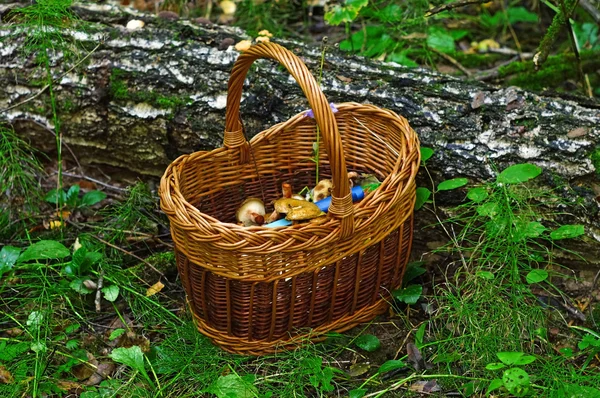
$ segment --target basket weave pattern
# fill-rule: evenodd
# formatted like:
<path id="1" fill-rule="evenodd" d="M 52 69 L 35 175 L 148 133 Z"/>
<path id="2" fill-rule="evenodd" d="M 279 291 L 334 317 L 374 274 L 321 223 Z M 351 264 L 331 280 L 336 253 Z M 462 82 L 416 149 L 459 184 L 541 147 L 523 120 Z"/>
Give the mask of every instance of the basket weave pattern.
<path id="1" fill-rule="evenodd" d="M 161 208 L 169 217 L 179 273 L 199 330 L 228 351 L 258 355 L 293 346 L 306 338 L 318 340 L 325 332 L 346 330 L 386 310 L 391 291 L 400 285 L 410 251 L 412 236 L 412 214 L 415 198 L 415 178 L 420 160 L 418 139 L 406 120 L 392 112 L 369 105 L 353 103 L 336 104 L 338 111 L 334 113 L 306 66 L 289 51 L 273 43 L 263 43 L 252 47 L 238 58 L 232 72 L 229 84 L 224 147 L 208 152 L 198 152 L 180 157 L 167 168 L 160 185 Z M 239 114 L 242 85 L 250 65 L 258 58 L 272 58 L 285 66 L 302 88 L 314 113 L 314 119 L 301 113 L 256 135 L 249 143 L 245 140 Z M 235 211 L 247 197 L 259 197 L 267 204 L 281 196 L 281 184 L 288 181 L 296 192 L 317 183 L 315 165 L 311 160 L 318 125 L 321 138 L 319 178 L 331 178 L 334 186 L 327 222 L 318 225 L 310 223 L 275 228 L 239 226 L 235 224 Z M 383 182 L 358 203 L 352 204 L 347 174 L 349 170 L 375 175 Z"/>

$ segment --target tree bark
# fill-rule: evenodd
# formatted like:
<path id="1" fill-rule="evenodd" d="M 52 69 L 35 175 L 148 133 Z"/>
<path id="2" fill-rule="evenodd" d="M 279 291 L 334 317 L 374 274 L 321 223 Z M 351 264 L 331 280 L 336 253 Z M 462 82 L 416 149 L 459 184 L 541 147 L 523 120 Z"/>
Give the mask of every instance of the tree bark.
<path id="1" fill-rule="evenodd" d="M 239 29 L 213 25 L 200 25 L 188 20 L 167 20 L 107 5 L 79 4 L 73 8 L 82 22 L 63 34 L 68 48 L 51 53 L 51 70 L 64 143 L 81 164 L 109 165 L 151 176 L 160 176 L 168 164 L 180 154 L 212 149 L 222 144 L 228 75 L 238 55 L 232 44 L 249 37 Z M 593 261 L 600 262 L 600 204 L 600 103 L 586 98 L 542 96 L 513 87 L 501 88 L 453 77 L 424 69 L 410 69 L 391 63 L 383 63 L 347 55 L 333 48 L 326 50 L 322 81 L 323 91 L 330 101 L 371 103 L 394 111 L 406 117 L 419 136 L 422 144 L 436 150 L 428 165 L 437 178 L 468 177 L 475 181 L 493 178 L 496 171 L 515 163 L 531 162 L 545 168 L 544 184 L 550 187 L 560 186 L 562 194 L 581 197 L 580 204 L 568 208 L 574 219 L 586 225 Z M 5 24 L 0 30 L 0 120 L 12 126 L 19 134 L 29 137 L 35 146 L 47 152 L 54 151 L 54 128 L 49 91 L 38 83 L 46 72 L 36 64 L 34 56 L 21 51 L 25 38 L 17 26 Z M 307 104 L 300 90 L 284 69 L 270 61 L 260 60 L 249 74 L 242 99 L 241 112 L 247 132 L 251 136 L 306 109 Z M 321 50 L 317 47 L 274 39 L 302 58 L 316 77 L 320 74 Z M 129 31 L 124 27 L 130 19 L 142 19 L 146 25 L 138 31 Z M 17 4 L 0 5 L 0 15 L 6 20 L 7 12 Z M 451 205 L 452 196 L 439 199 Z"/>

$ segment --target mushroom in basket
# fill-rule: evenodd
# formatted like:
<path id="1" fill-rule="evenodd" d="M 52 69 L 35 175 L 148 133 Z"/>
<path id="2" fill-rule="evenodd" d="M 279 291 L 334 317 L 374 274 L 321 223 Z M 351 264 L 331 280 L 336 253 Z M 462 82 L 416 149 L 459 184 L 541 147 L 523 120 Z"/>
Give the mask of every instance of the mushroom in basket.
<path id="1" fill-rule="evenodd" d="M 236 213 L 236 218 L 239 223 L 245 226 L 253 226 L 260 225 L 264 224 L 265 220 L 265 208 L 263 203 L 260 199 L 256 198 L 247 198 L 242 204 L 239 208 Z"/>
<path id="2" fill-rule="evenodd" d="M 286 215 L 286 220 L 291 221 L 300 221 L 309 220 L 320 216 L 324 214 L 318 206 L 313 203 L 308 201 L 290 198 L 282 198 L 274 202 L 275 212 Z"/>

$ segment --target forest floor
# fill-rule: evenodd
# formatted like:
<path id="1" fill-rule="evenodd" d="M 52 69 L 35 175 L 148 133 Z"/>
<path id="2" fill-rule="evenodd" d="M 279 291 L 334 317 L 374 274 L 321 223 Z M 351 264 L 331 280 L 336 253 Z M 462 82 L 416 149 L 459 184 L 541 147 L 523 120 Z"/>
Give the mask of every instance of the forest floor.
<path id="1" fill-rule="evenodd" d="M 498 180 L 475 186 L 447 183 L 464 198 L 455 209 L 438 209 L 434 198 L 444 189 L 431 186 L 415 214 L 430 221 L 428 229 L 414 231 L 419 239 L 427 235 L 426 252 L 413 252 L 403 286 L 395 292 L 388 312 L 365 324 L 316 344 L 307 342 L 296 349 L 259 357 L 232 355 L 217 347 L 196 330 L 177 271 L 167 218 L 160 212 L 155 181 L 120 181 L 106 170 L 82 168 L 70 162 L 45 159 L 4 127 L 0 144 L 0 189 L 8 193 L 0 202 L 0 396 L 161 397 L 328 397 L 485 396 L 600 397 L 600 290 L 597 270 L 586 268 L 569 269 L 559 263 L 562 239 L 582 239 L 582 226 L 556 224 L 544 204 L 564 200 L 555 192 L 541 191 L 532 183 L 542 170 L 526 166 L 499 173 Z M 577 7 L 570 29 L 560 29 L 545 65 L 537 70 L 531 61 L 559 8 L 549 1 L 533 5 L 518 2 L 473 4 L 431 14 L 430 3 L 412 0 L 408 11 L 390 1 L 347 1 L 327 14 L 317 6 L 310 10 L 296 1 L 265 2 L 245 0 L 234 4 L 238 9 L 228 14 L 224 3 L 200 2 L 197 8 L 178 2 L 164 2 L 184 18 L 206 17 L 208 4 L 215 6 L 210 21 L 240 25 L 255 37 L 265 29 L 279 37 L 299 38 L 319 43 L 328 35 L 328 45 L 376 59 L 430 68 L 488 82 L 522 86 L 527 89 L 568 91 L 587 96 L 600 95 L 598 22 L 593 13 Z M 421 168 L 420 179 L 427 180 L 426 167 Z M 581 51 L 573 53 L 571 36 Z M 150 2 L 134 2 L 140 8 Z"/>

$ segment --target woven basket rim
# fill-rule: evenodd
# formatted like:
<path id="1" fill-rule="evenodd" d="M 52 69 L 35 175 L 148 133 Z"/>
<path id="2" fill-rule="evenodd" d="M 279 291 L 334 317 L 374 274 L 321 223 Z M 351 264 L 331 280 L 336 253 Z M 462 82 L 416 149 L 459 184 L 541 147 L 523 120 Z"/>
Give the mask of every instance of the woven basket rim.
<path id="1" fill-rule="evenodd" d="M 162 178 L 169 181 L 169 192 L 159 191 L 163 211 L 168 208 L 166 203 L 167 195 L 177 196 L 179 200 L 184 206 L 184 214 L 191 220 L 203 220 L 207 225 L 225 227 L 230 231 L 242 236 L 250 237 L 255 234 L 264 238 L 267 235 L 285 233 L 290 231 L 301 232 L 309 232 L 315 225 L 308 223 L 277 227 L 255 226 L 246 227 L 233 223 L 222 221 L 198 210 L 195 206 L 188 202 L 175 182 L 178 176 L 179 167 L 183 167 L 188 161 L 200 161 L 205 158 L 228 152 L 227 148 L 221 147 L 208 151 L 199 151 L 189 154 L 181 155 L 169 165 Z M 307 109 L 286 120 L 258 133 L 249 141 L 251 145 L 256 145 L 277 135 L 278 131 L 294 123 L 300 118 L 306 118 Z M 366 205 L 375 196 L 385 190 L 389 190 L 391 186 L 398 185 L 390 183 L 395 174 L 389 173 L 375 190 L 365 193 L 365 197 L 359 202 L 353 204 L 354 211 Z M 339 112 L 356 108 L 366 108 L 370 111 L 384 112 L 400 121 L 406 120 L 391 110 L 381 108 L 368 104 L 361 104 L 354 102 L 345 102 L 335 105 Z M 339 226 L 341 220 L 334 218 L 330 218 L 327 222 L 318 227 L 329 227 L 333 230 Z M 408 160 L 399 155 L 395 165 L 395 169 L 401 170 L 401 164 Z M 387 209 L 394 203 L 393 198 L 382 203 Z M 410 127 L 404 134 L 413 133 Z M 416 170 L 408 178 L 414 178 Z M 410 188 L 407 184 L 403 191 Z M 415 149 L 419 158 L 418 148 Z M 177 215 L 183 215 L 181 210 Z M 355 224 L 360 220 L 356 219 Z M 409 142 L 411 137 L 407 137 Z"/>

